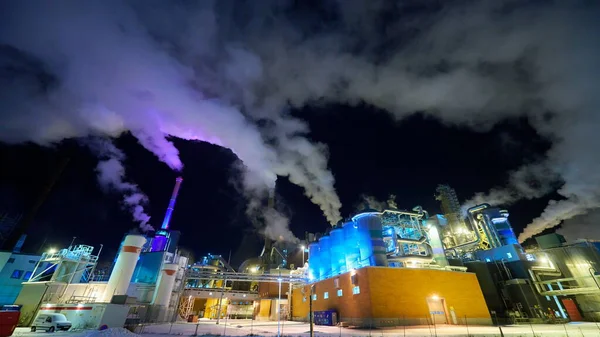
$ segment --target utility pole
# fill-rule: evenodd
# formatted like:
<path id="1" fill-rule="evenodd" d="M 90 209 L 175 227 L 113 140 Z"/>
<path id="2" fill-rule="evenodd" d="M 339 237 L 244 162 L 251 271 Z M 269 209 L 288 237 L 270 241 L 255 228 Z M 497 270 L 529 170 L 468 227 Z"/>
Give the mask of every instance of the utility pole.
<path id="1" fill-rule="evenodd" d="M 220 319 L 222 302 L 224 295 L 224 291 L 227 280 L 228 279 L 224 278 L 223 283 L 221 289 L 221 293 L 218 306 L 217 319 L 216 325 L 217 324 L 219 324 Z"/>
<path id="2" fill-rule="evenodd" d="M 309 306 L 309 315 L 310 333 L 310 337 L 314 337 L 314 333 L 313 324 L 314 324 L 313 319 L 313 308 L 312 301 L 314 290 L 314 285 L 311 285 L 310 287 Z"/>

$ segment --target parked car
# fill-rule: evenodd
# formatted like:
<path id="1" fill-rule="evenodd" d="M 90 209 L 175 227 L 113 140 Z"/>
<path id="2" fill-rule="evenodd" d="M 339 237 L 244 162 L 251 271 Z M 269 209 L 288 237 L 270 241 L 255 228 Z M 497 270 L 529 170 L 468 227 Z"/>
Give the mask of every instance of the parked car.
<path id="1" fill-rule="evenodd" d="M 33 323 L 31 327 L 31 331 L 34 332 L 38 330 L 44 330 L 48 332 L 54 332 L 58 330 L 66 331 L 70 329 L 72 325 L 63 314 L 55 313 L 50 314 L 39 314 Z"/>

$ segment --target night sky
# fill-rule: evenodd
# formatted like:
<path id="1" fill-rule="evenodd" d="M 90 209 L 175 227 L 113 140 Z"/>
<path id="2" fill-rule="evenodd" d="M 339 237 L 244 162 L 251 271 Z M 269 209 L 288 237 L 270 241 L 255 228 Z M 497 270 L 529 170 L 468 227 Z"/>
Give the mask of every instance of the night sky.
<path id="1" fill-rule="evenodd" d="M 507 207 L 520 242 L 557 228 L 570 238 L 600 238 L 597 223 L 600 218 L 600 132 L 600 72 L 599 5 L 593 1 L 504 0 L 500 1 L 452 0 L 326 0 L 320 1 L 266 0 L 172 1 L 154 0 L 41 2 L 32 0 L 0 1 L 0 212 L 34 215 L 24 251 L 40 252 L 51 247 L 66 247 L 75 236 L 77 244 L 104 245 L 103 259 L 113 258 L 123 234 L 146 225 L 160 227 L 177 175 L 184 178 L 170 228 L 182 231 L 181 246 L 194 254 L 235 254 L 244 236 L 251 246 L 241 254 L 258 254 L 261 231 L 274 238 L 303 238 L 305 232 L 320 232 L 356 211 L 367 195 L 383 202 L 393 193 L 400 209 L 422 205 L 430 214 L 440 212 L 434 195 L 437 184 L 449 184 L 468 205 L 484 202 Z M 58 178 L 35 214 L 30 211 L 58 172 Z M 268 207 L 268 194 L 275 188 L 275 208 Z"/>
<path id="2" fill-rule="evenodd" d="M 336 178 L 336 188 L 343 202 L 342 215 L 348 217 L 361 206 L 363 194 L 386 200 L 389 194 L 396 194 L 399 208 L 409 209 L 419 204 L 431 213 L 440 211 L 434 194 L 437 184 L 444 183 L 454 187 L 462 201 L 476 192 L 504 184 L 508 172 L 544 153 L 549 144 L 538 137 L 525 120 L 512 120 L 497 126 L 489 132 L 478 133 L 468 129 L 444 126 L 434 119 L 417 115 L 401 122 L 395 122 L 385 113 L 368 106 L 362 105 L 357 107 L 331 106 L 316 108 L 308 107 L 298 112 L 311 123 L 311 139 L 328 144 L 330 151 L 330 167 Z M 76 235 L 78 243 L 96 246 L 104 243 L 108 257 L 116 251 L 121 235 L 135 227 L 128 212 L 120 207 L 118 194 L 103 191 L 98 184 L 94 170 L 98 160 L 85 148 L 68 142 L 50 150 L 31 145 L 3 146 L 1 152 L 4 164 L 1 169 L 3 206 L 13 212 L 23 212 L 35 201 L 63 156 L 71 157 L 68 165 L 36 217 L 25 249 L 39 249 L 44 241 L 48 247 L 66 246 Z M 207 253 L 227 255 L 237 249 L 246 230 L 255 231 L 244 213 L 246 199 L 235 186 L 239 173 L 232 165 L 238 160 L 228 149 L 200 142 L 190 142 L 174 139 L 186 166 L 182 175 L 184 179 L 170 227 L 183 232 L 182 245 L 200 256 Z M 125 135 L 116 142 L 127 154 L 126 166 L 129 177 L 148 195 L 151 224 L 160 227 L 177 174 L 138 145 L 133 137 Z M 319 209 L 304 196 L 302 189 L 279 177 L 277 184 L 277 203 L 290 218 L 292 232 L 302 238 L 305 232 L 324 232 L 328 226 Z M 518 203 L 510 207 L 512 225 L 518 231 L 541 212 L 547 201 L 543 199 Z"/>

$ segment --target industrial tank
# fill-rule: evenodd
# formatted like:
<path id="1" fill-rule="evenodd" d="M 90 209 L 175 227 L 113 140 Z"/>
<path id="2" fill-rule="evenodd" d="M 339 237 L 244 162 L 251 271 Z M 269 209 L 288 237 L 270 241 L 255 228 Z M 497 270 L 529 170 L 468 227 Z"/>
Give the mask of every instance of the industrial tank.
<path id="1" fill-rule="evenodd" d="M 126 294 L 128 288 L 134 272 L 135 267 L 139 257 L 142 248 L 146 242 L 146 237 L 139 235 L 127 235 L 123 243 L 105 290 L 103 298 L 103 302 L 110 302 L 114 295 L 122 295 Z"/>
<path id="2" fill-rule="evenodd" d="M 168 306 L 171 298 L 175 281 L 176 273 L 178 269 L 178 264 L 174 263 L 165 263 L 162 268 L 160 277 L 155 290 L 153 297 L 152 304 L 164 306 Z"/>
<path id="3" fill-rule="evenodd" d="M 331 261 L 331 253 L 330 249 L 331 243 L 331 238 L 328 236 L 324 236 L 319 239 L 320 256 L 319 271 L 319 280 L 325 279 L 332 276 Z"/>
<path id="4" fill-rule="evenodd" d="M 334 229 L 330 232 L 331 242 L 331 249 L 330 247 L 331 255 L 331 262 L 332 274 L 335 275 L 347 272 L 346 263 L 345 246 L 344 237 L 344 233 L 343 229 L 339 227 Z"/>
<path id="5" fill-rule="evenodd" d="M 386 249 L 383 239 L 383 232 L 381 220 L 378 213 L 374 212 L 364 212 L 353 217 L 353 221 L 357 223 L 358 228 L 360 259 L 360 266 L 387 266 Z"/>
<path id="6" fill-rule="evenodd" d="M 308 247 L 309 252 L 308 259 L 308 271 L 309 275 L 308 276 L 311 281 L 319 279 L 319 265 L 320 261 L 319 252 L 320 254 L 319 245 L 317 242 L 311 242 Z"/>
<path id="7" fill-rule="evenodd" d="M 345 223 L 342 227 L 344 234 L 344 244 L 346 264 L 347 270 L 359 268 L 358 261 L 359 263 L 360 255 L 358 245 L 358 230 L 356 224 L 352 221 Z"/>

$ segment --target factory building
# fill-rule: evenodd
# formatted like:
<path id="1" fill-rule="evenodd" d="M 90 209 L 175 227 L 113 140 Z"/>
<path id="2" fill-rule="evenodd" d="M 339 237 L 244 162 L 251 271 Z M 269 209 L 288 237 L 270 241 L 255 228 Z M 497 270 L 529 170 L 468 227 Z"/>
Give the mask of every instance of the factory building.
<path id="1" fill-rule="evenodd" d="M 310 300 L 316 313 L 335 311 L 339 321 L 358 326 L 381 326 L 415 324 L 458 324 L 465 321 L 471 324 L 491 324 L 492 320 L 475 274 L 466 272 L 467 268 L 463 266 L 453 266 L 448 263 L 440 235 L 441 227 L 419 206 L 410 211 L 402 211 L 391 207 L 385 210 L 366 209 L 309 244 L 308 278 L 312 285 L 294 289 L 292 295 L 292 318 L 299 320 L 307 320 Z"/>
<path id="2" fill-rule="evenodd" d="M 539 248 L 528 253 L 536 258 L 536 262 L 528 271 L 538 293 L 546 298 L 552 298 L 563 309 L 563 314 L 574 320 L 583 320 L 596 321 L 600 320 L 600 242 L 596 241 L 583 240 L 567 243 L 562 236 L 555 234 L 549 234 L 536 238 Z"/>
<path id="3" fill-rule="evenodd" d="M 25 283 L 14 303 L 22 306 L 20 325 L 28 326 L 39 313 L 63 312 L 72 322 L 74 328 L 96 328 L 101 325 L 116 326 L 123 326 L 127 318 L 132 324 L 138 321 L 165 321 L 175 317 L 187 265 L 187 258 L 177 254 L 177 235 L 172 235 L 168 225 L 181 181 L 178 177 L 165 220 L 161 228 L 166 235 L 154 235 L 127 234 L 120 244 L 119 252 L 114 261 L 111 273 L 107 280 L 94 277 L 100 251 L 96 254 L 94 247 L 83 245 L 73 246 L 56 252 L 52 251 L 44 253 L 34 267 L 30 279 Z"/>

